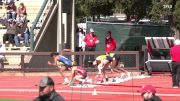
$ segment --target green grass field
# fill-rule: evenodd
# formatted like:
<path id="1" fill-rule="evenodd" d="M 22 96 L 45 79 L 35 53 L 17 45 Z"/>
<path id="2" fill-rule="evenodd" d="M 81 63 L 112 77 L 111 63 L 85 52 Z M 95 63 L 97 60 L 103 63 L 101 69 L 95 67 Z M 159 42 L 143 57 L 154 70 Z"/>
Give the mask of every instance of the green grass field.
<path id="1" fill-rule="evenodd" d="M 28 100 L 21 100 L 9 99 L 0 99 L 0 101 L 30 101 Z"/>

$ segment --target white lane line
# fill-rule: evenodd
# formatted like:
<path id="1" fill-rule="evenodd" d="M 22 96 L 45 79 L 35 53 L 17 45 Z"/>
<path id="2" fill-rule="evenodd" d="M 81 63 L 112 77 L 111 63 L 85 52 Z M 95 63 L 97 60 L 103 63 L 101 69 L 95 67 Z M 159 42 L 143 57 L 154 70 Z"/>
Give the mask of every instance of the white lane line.
<path id="1" fill-rule="evenodd" d="M 96 90 L 98 94 L 105 94 L 120 95 L 140 95 L 140 93 L 126 92 L 113 92 L 99 91 Z M 38 90 L 34 89 L 0 89 L 0 92 L 38 92 Z M 75 90 L 77 91 L 73 90 L 75 91 L 67 90 L 55 90 L 59 93 L 81 93 L 92 94 L 93 93 L 93 89 L 92 91 L 87 91 Z M 164 94 L 160 93 L 156 95 L 163 96 L 171 96 L 180 97 L 180 94 Z"/>

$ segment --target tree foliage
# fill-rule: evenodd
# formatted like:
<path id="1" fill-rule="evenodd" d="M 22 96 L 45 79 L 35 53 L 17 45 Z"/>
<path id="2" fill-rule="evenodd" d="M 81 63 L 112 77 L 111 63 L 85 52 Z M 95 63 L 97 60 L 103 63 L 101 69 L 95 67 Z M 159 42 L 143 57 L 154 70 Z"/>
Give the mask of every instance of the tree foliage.
<path id="1" fill-rule="evenodd" d="M 100 15 L 104 15 L 104 16 L 113 14 L 114 13 L 122 13 L 126 14 L 128 20 L 130 20 L 130 17 L 133 16 L 137 16 L 137 20 L 141 19 L 142 18 L 147 17 L 149 18 L 156 23 L 161 24 L 161 21 L 165 20 L 169 20 L 169 23 L 172 29 L 177 31 L 175 31 L 175 33 L 179 32 L 180 28 L 180 0 L 76 0 L 76 16 L 78 17 L 82 17 L 82 16 L 86 17 L 91 16 L 96 16 L 100 17 Z"/>
<path id="2" fill-rule="evenodd" d="M 108 15 L 112 15 L 113 13 L 114 0 L 76 0 L 76 15 L 79 16 L 83 15 L 86 16 L 96 16 L 100 17 L 100 15 L 104 15 L 104 16 Z"/>
<path id="3" fill-rule="evenodd" d="M 150 11 L 151 5 L 151 3 L 152 5 L 151 0 L 115 0 L 115 5 L 116 3 L 115 7 L 115 11 L 118 11 L 118 9 L 120 10 L 127 15 L 127 19 L 130 20 L 130 16 L 137 16 L 137 20 L 138 20 L 146 16 L 147 16 L 147 15 Z"/>

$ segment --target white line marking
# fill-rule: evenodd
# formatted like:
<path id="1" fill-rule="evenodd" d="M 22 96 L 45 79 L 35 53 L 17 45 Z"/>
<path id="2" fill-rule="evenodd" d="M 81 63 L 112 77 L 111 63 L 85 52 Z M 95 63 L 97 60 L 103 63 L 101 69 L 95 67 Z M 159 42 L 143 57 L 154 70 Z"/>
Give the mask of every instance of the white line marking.
<path id="1" fill-rule="evenodd" d="M 120 95 L 138 95 L 139 97 L 140 93 L 126 92 L 111 92 L 101 91 L 97 91 L 98 94 L 105 94 Z M 0 89 L 0 92 L 38 92 L 38 90 L 34 89 Z M 91 91 L 85 91 L 75 90 L 77 91 L 73 90 L 75 91 L 67 90 L 55 90 L 59 93 L 81 93 L 92 94 L 93 90 Z M 159 94 L 161 93 L 157 94 L 157 95 L 162 96 L 171 96 L 180 97 L 180 94 Z"/>

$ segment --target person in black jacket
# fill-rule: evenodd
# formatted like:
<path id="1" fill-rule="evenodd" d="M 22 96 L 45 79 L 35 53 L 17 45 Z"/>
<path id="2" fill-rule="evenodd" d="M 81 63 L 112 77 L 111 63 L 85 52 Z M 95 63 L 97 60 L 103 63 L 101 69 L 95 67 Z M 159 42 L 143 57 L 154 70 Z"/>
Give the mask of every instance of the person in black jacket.
<path id="1" fill-rule="evenodd" d="M 63 97 L 58 94 L 55 90 L 54 86 L 54 82 L 52 78 L 48 76 L 47 76 L 43 78 L 42 79 L 39 84 L 39 96 L 32 100 L 35 101 L 65 101 Z"/>
<path id="2" fill-rule="evenodd" d="M 146 85 L 142 86 L 140 90 L 137 91 L 140 92 L 142 97 L 144 101 L 162 101 L 162 99 L 158 96 L 156 95 L 156 91 L 154 87 L 151 85 Z"/>

